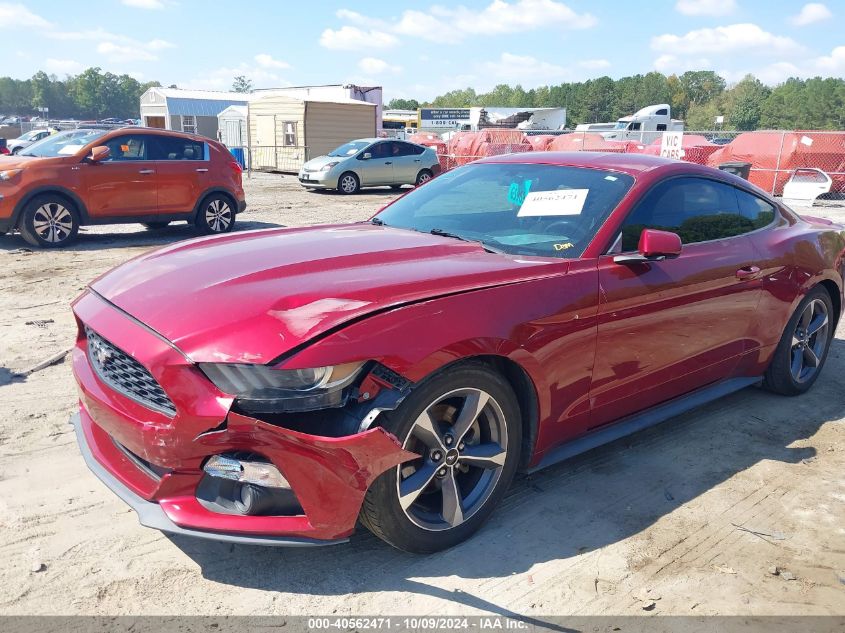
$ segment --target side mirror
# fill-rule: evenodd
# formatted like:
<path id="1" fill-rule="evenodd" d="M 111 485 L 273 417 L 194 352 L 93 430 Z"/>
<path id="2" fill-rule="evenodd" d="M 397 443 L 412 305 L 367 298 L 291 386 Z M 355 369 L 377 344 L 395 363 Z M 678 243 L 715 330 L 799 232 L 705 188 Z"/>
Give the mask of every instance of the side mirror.
<path id="1" fill-rule="evenodd" d="M 100 162 L 106 160 L 110 157 L 110 149 L 106 146 L 95 146 L 91 151 L 90 157 L 90 161 L 94 163 Z"/>
<path id="2" fill-rule="evenodd" d="M 361 155 L 361 160 L 368 160 L 372 158 L 372 154 L 370 152 L 366 152 Z"/>
<path id="3" fill-rule="evenodd" d="M 638 246 L 638 255 L 619 255 L 614 258 L 614 262 L 619 264 L 642 263 L 652 261 L 658 261 L 679 256 L 682 250 L 682 242 L 680 236 L 675 233 L 653 229 L 646 228 L 641 233 Z"/>

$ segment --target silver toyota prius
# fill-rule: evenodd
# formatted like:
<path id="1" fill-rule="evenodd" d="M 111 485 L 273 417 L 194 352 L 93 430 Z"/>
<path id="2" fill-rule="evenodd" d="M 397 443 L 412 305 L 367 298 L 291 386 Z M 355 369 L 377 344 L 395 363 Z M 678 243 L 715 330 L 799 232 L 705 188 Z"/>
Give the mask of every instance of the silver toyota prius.
<path id="1" fill-rule="evenodd" d="M 440 163 L 434 149 L 408 142 L 390 139 L 369 138 L 351 141 L 322 156 L 310 160 L 303 165 L 298 174 L 299 181 L 304 186 L 310 188 L 336 189 L 345 194 L 354 194 L 363 187 L 390 186 L 397 189 L 406 184 L 422 185 L 440 172 Z"/>

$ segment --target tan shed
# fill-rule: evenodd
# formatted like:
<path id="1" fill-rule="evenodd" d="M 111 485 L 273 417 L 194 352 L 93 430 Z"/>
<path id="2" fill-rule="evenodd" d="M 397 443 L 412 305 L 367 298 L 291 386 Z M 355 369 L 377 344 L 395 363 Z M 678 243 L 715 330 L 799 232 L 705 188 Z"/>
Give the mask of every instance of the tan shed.
<path id="1" fill-rule="evenodd" d="M 323 100 L 309 97 L 302 99 L 272 93 L 252 98 L 248 105 L 250 152 L 253 169 L 289 172 L 297 172 L 303 163 L 310 159 L 324 154 L 348 141 L 360 138 L 370 138 L 376 135 L 377 108 L 375 104 L 350 99 Z"/>

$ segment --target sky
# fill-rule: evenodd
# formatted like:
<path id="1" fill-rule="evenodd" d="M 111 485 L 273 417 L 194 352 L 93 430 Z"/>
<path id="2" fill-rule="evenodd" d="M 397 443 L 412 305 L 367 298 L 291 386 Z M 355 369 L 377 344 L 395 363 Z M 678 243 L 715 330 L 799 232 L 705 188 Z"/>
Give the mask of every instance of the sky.
<path id="1" fill-rule="evenodd" d="M 0 75 L 24 79 L 41 70 L 63 77 L 91 67 L 183 88 L 229 90 L 235 75 L 246 75 L 257 88 L 344 83 L 384 86 L 385 101 L 395 97 L 430 99 L 449 90 L 471 86 L 481 93 L 502 82 L 527 88 L 607 75 L 616 78 L 656 70 L 667 74 L 695 70 L 715 70 L 732 83 L 751 73 L 772 86 L 791 76 L 845 76 L 845 0 L 814 2 L 775 0 L 451 0 L 419 2 L 356 0 L 267 1 L 113 0 L 0 2 Z"/>

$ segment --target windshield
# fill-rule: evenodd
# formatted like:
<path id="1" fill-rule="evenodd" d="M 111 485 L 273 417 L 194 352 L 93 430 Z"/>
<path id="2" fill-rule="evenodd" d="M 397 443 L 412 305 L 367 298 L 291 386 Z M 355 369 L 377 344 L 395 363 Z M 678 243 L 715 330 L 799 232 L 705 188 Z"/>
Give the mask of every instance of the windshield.
<path id="1" fill-rule="evenodd" d="M 23 156 L 46 157 L 52 157 L 75 154 L 86 145 L 105 134 L 106 130 L 71 130 L 46 137 L 30 146 L 19 154 Z"/>
<path id="2" fill-rule="evenodd" d="M 27 141 L 31 140 L 35 138 L 46 130 L 32 130 L 20 136 L 19 140 Z"/>
<path id="3" fill-rule="evenodd" d="M 426 232 L 437 231 L 480 242 L 492 249 L 514 254 L 571 258 L 580 256 L 603 223 L 629 190 L 635 180 L 628 175 L 593 169 L 550 165 L 493 163 L 469 165 L 446 173 L 394 202 L 376 217 L 386 225 Z"/>
<path id="4" fill-rule="evenodd" d="M 337 148 L 327 155 L 331 157 L 348 157 L 369 146 L 372 142 L 368 141 L 352 141 Z"/>
<path id="5" fill-rule="evenodd" d="M 619 120 L 616 124 L 613 129 L 621 130 L 622 129 L 626 129 L 629 123 L 629 121 L 623 120 Z"/>

